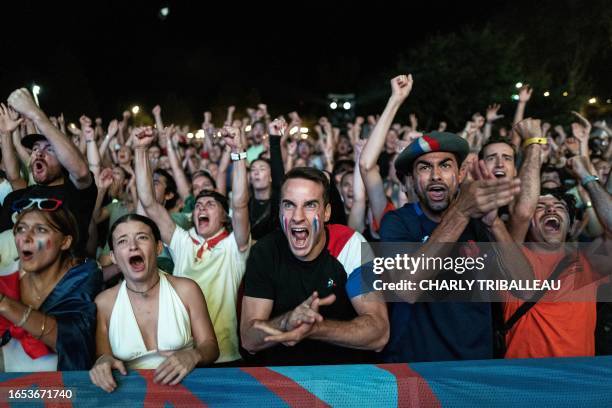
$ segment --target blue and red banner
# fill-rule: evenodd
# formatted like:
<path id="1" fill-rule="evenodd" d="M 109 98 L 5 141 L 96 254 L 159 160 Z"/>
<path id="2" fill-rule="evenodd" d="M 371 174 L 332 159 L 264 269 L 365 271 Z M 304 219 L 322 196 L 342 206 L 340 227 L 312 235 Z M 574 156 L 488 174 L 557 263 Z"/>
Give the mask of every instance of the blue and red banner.
<path id="1" fill-rule="evenodd" d="M 612 407 L 612 357 L 576 358 L 472 361 L 406 364 L 284 367 L 216 368 L 196 369 L 176 387 L 153 384 L 153 372 L 149 370 L 134 371 L 125 376 L 116 373 L 118 388 L 111 395 L 91 384 L 88 372 L 0 373 L 0 408 L 17 406 L 64 407 L 199 407 L 232 406 L 268 408 L 277 407 L 320 407 L 324 406 L 343 407 L 373 406 L 380 407 L 476 407 L 569 406 Z M 48 394 L 42 399 L 27 398 L 25 391 L 36 390 L 70 390 L 72 395 L 52 398 Z"/>

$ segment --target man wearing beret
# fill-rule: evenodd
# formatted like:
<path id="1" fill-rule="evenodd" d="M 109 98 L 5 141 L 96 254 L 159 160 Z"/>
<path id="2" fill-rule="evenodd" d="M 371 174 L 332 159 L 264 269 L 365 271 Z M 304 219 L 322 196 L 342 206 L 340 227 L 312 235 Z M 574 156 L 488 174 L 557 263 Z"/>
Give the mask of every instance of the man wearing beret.
<path id="1" fill-rule="evenodd" d="M 411 176 L 419 201 L 387 213 L 382 220 L 380 232 L 381 240 L 388 242 L 422 242 L 421 251 L 425 257 L 441 256 L 439 243 L 495 241 L 509 243 L 513 242 L 504 224 L 497 215 L 497 209 L 508 204 L 520 191 L 520 179 L 496 178 L 488 171 L 483 161 L 471 163 L 470 175 L 461 167 L 469 152 L 468 142 L 456 134 L 445 132 L 429 132 L 416 139 L 400 153 L 395 162 L 396 171 L 405 177 Z M 387 362 L 438 361 L 464 359 L 485 359 L 493 357 L 493 333 L 490 303 L 415 302 L 417 303 L 391 303 L 391 337 L 385 351 L 385 358 Z M 412 87 L 412 76 L 399 76 L 392 80 L 392 94 L 381 118 L 394 115 L 409 92 L 403 90 Z M 419 278 L 431 278 L 426 271 L 415 271 Z M 527 265 L 524 278 L 530 278 L 531 270 Z M 523 266 L 524 259 L 516 259 Z"/>

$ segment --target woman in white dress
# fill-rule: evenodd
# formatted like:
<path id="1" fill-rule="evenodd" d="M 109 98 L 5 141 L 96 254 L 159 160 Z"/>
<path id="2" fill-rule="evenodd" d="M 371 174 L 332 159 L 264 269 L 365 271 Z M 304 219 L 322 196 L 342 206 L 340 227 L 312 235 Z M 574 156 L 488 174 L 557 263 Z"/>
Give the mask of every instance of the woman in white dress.
<path id="1" fill-rule="evenodd" d="M 90 372 L 91 381 L 109 393 L 118 386 L 112 375 L 112 369 L 116 369 L 125 375 L 126 369 L 155 369 L 154 382 L 172 385 L 178 384 L 195 366 L 213 363 L 217 359 L 219 352 L 216 338 L 201 289 L 193 280 L 168 275 L 157 268 L 157 257 L 162 250 L 159 228 L 151 219 L 140 215 L 128 214 L 118 219 L 111 227 L 109 241 L 113 262 L 117 264 L 125 278 L 123 282 L 103 292 L 96 298 L 97 312 L 96 350 L 99 357 Z"/>

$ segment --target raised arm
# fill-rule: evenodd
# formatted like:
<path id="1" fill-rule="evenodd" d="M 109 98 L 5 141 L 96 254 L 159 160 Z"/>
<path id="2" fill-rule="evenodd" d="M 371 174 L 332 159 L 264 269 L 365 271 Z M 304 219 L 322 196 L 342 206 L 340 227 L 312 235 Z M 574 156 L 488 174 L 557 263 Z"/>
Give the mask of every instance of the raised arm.
<path id="1" fill-rule="evenodd" d="M 233 160 L 232 181 L 232 198 L 231 202 L 232 210 L 232 224 L 234 236 L 239 250 L 242 252 L 248 249 L 250 238 L 250 225 L 248 213 L 248 203 L 249 199 L 247 169 L 246 168 L 246 159 Z M 231 153 L 238 154 L 244 152 L 244 144 L 240 129 L 235 127 L 224 127 L 225 142 L 231 149 Z"/>
<path id="2" fill-rule="evenodd" d="M 523 120 L 526 105 L 530 98 L 533 90 L 528 84 L 526 84 L 520 88 L 518 96 L 519 98 L 513 121 L 513 125 L 518 123 Z"/>
<path id="3" fill-rule="evenodd" d="M 519 173 L 519 177 L 521 181 L 521 190 L 513 206 L 510 207 L 509 232 L 516 242 L 524 242 L 529 226 L 530 221 L 535 211 L 540 193 L 541 146 L 547 141 L 543 137 L 540 124 L 540 120 L 528 118 L 514 125 L 514 131 L 520 136 L 523 146 L 523 161 Z M 540 141 L 536 141 L 539 137 Z"/>
<path id="4" fill-rule="evenodd" d="M 392 94 L 383 112 L 373 130 L 362 151 L 359 161 L 359 166 L 369 199 L 369 203 L 373 216 L 378 224 L 381 220 L 388 202 L 384 192 L 383 181 L 377 166 L 377 160 L 384 146 L 387 133 L 399 108 L 411 91 L 413 83 L 411 74 L 395 77 L 391 81 Z"/>
<path id="5" fill-rule="evenodd" d="M 353 203 L 348 218 L 348 226 L 359 232 L 363 232 L 366 226 L 365 224 L 365 220 L 367 208 L 366 199 L 367 197 L 365 188 L 359 167 L 359 160 L 364 143 L 364 140 L 360 140 L 354 145 L 355 157 L 355 166 L 353 174 Z"/>
<path id="6" fill-rule="evenodd" d="M 226 147 L 222 152 L 215 181 L 217 186 L 217 191 L 223 195 L 227 195 L 227 172 L 229 167 L 230 161 L 230 157 L 231 149 Z"/>
<path id="7" fill-rule="evenodd" d="M 608 233 L 612 231 L 612 197 L 598 181 L 594 177 L 589 171 L 589 161 L 588 157 L 582 156 L 574 156 L 568 160 L 567 165 L 568 170 L 572 173 L 578 182 L 582 184 L 590 196 L 592 205 L 599 220 Z"/>
<path id="8" fill-rule="evenodd" d="M 501 106 L 498 104 L 492 104 L 487 107 L 486 114 L 486 122 L 484 126 L 482 144 L 485 144 L 491 136 L 492 130 L 493 122 L 499 119 L 504 117 L 504 115 L 498 115 L 498 112 Z"/>
<path id="9" fill-rule="evenodd" d="M 273 192 L 280 192 L 283 177 L 285 173 L 283 163 L 281 148 L 281 141 L 283 136 L 287 131 L 287 125 L 283 119 L 276 119 L 269 124 L 270 152 L 270 163 L 271 167 L 272 189 Z"/>
<path id="10" fill-rule="evenodd" d="M 23 88 L 15 91 L 9 96 L 8 101 L 11 106 L 18 112 L 34 121 L 39 130 L 44 134 L 55 150 L 58 159 L 62 165 L 69 173 L 72 181 L 78 189 L 84 189 L 91 185 L 93 181 L 86 162 L 83 156 L 73 143 L 53 125 L 45 114 L 35 103 L 27 89 Z"/>
<path id="11" fill-rule="evenodd" d="M 148 217 L 155 220 L 160 230 L 162 239 L 166 245 L 170 245 L 171 240 L 175 230 L 176 225 L 165 208 L 161 204 L 156 201 L 153 188 L 153 181 L 148 159 L 147 154 L 147 150 L 154 138 L 153 133 L 151 128 L 144 128 L 138 130 L 134 139 L 134 154 L 136 182 L 138 197 Z"/>
<path id="12" fill-rule="evenodd" d="M 99 154 L 102 158 L 104 156 L 111 141 L 117 133 L 118 129 L 118 124 L 117 120 L 113 119 L 109 124 L 108 126 L 107 133 L 99 147 Z"/>
<path id="13" fill-rule="evenodd" d="M 153 115 L 155 120 L 156 127 L 158 131 L 158 132 L 162 132 L 164 128 L 164 127 L 161 115 L 161 109 L 160 105 L 156 105 L 152 110 Z"/>
<path id="14" fill-rule="evenodd" d="M 27 182 L 22 178 L 20 173 L 19 164 L 14 147 L 12 138 L 12 134 L 19 126 L 23 119 L 18 119 L 10 115 L 9 110 L 4 104 L 0 104 L 0 132 L 2 157 L 6 171 L 6 175 L 13 191 L 27 187 Z"/>
<path id="15" fill-rule="evenodd" d="M 182 200 L 186 200 L 190 196 L 191 192 L 190 186 L 184 171 L 181 165 L 176 151 L 174 145 L 172 134 L 172 127 L 167 128 L 164 132 L 167 132 L 167 147 L 167 153 L 170 164 L 172 171 L 173 177 L 175 181 L 177 186 L 177 190 Z"/>
<path id="16" fill-rule="evenodd" d="M 86 144 L 88 166 L 90 171 L 94 174 L 94 180 L 98 181 L 100 174 L 100 166 L 101 160 L 98 148 L 96 144 L 94 128 L 93 130 L 91 127 L 84 127 L 82 131 Z"/>

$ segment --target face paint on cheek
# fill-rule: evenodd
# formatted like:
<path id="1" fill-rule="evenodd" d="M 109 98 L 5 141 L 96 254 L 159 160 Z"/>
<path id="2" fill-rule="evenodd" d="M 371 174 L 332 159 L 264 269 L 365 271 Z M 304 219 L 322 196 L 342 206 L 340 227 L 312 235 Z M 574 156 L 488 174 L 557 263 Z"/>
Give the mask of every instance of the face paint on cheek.
<path id="1" fill-rule="evenodd" d="M 284 214 L 281 214 L 281 227 L 282 227 L 285 234 L 288 235 L 289 231 L 288 226 L 288 221 Z"/>
<path id="2" fill-rule="evenodd" d="M 47 240 L 46 244 L 46 248 L 47 250 L 51 248 L 51 244 L 50 240 Z"/>
<path id="3" fill-rule="evenodd" d="M 42 241 L 38 240 L 37 243 L 37 250 L 40 251 L 44 248 L 44 243 Z"/>
<path id="4" fill-rule="evenodd" d="M 313 235 L 315 235 L 316 236 L 319 230 L 320 226 L 319 218 L 316 214 L 313 220 Z"/>

